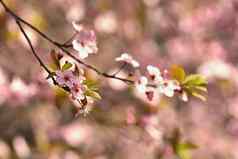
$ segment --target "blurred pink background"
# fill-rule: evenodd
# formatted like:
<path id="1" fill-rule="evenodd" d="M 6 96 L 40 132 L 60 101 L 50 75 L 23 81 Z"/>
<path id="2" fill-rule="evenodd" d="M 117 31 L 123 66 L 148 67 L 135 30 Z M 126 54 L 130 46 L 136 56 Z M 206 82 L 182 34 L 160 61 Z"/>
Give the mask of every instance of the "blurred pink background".
<path id="1" fill-rule="evenodd" d="M 4 0 L 16 13 L 54 39 L 60 42 L 66 41 L 74 32 L 71 22 L 77 20 L 91 28 L 95 29 L 97 35 L 99 50 L 98 54 L 91 56 L 86 61 L 100 69 L 111 72 L 120 66 L 113 60 L 123 52 L 129 52 L 142 64 L 142 68 L 150 63 L 164 69 L 175 63 L 183 66 L 188 73 L 200 73 L 206 76 L 209 82 L 208 89 L 207 101 L 203 102 L 191 97 L 187 103 L 179 100 L 162 97 L 157 97 L 152 103 L 148 102 L 137 93 L 120 82 L 99 77 L 91 71 L 86 71 L 89 77 L 100 82 L 100 92 L 103 99 L 90 107 L 91 112 L 87 117 L 80 116 L 74 119 L 73 112 L 75 111 L 73 105 L 62 91 L 48 84 L 44 74 L 39 65 L 30 52 L 28 46 L 12 18 L 6 15 L 2 7 L 0 9 L 0 159 L 16 158 L 23 159 L 27 158 L 40 159 L 117 159 L 121 158 L 136 159 L 155 159 L 159 158 L 170 159 L 176 158 L 176 154 L 171 150 L 171 146 L 166 139 L 171 136 L 176 128 L 180 128 L 183 140 L 188 140 L 199 147 L 191 151 L 192 159 L 238 159 L 238 94 L 237 90 L 238 82 L 237 70 L 238 62 L 238 0 L 95 0 L 50 0 L 46 1 L 20 0 Z M 39 55 L 43 58 L 45 62 L 49 62 L 49 51 L 55 48 L 48 43 L 29 28 L 25 28 Z M 127 72 L 120 72 L 121 76 L 125 76 Z"/>

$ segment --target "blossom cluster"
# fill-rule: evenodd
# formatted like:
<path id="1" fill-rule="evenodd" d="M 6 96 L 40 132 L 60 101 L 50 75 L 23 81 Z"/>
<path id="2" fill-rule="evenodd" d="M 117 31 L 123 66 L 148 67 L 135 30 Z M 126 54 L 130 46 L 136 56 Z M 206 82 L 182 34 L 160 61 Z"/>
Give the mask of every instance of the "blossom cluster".
<path id="1" fill-rule="evenodd" d="M 167 72 L 166 70 L 162 73 L 160 69 L 157 67 L 150 65 L 148 65 L 146 69 L 147 69 L 147 76 L 141 75 L 143 76 L 138 77 L 138 79 L 135 84 L 135 86 L 138 91 L 139 92 L 145 94 L 149 101 L 153 100 L 154 94 L 155 93 L 163 94 L 169 97 L 173 97 L 175 92 L 176 91 L 180 91 L 181 89 L 178 82 L 175 80 L 169 80 L 167 77 Z M 139 67 L 140 66 L 139 62 L 134 59 L 133 58 L 133 57 L 126 53 L 123 53 L 121 56 L 116 58 L 115 60 L 118 61 L 122 61 L 128 64 L 129 64 L 135 68 Z"/>
<path id="2" fill-rule="evenodd" d="M 87 114 L 89 110 L 86 106 L 88 104 L 93 102 L 93 99 L 100 99 L 100 96 L 97 91 L 97 86 L 91 81 L 85 78 L 84 71 L 83 69 L 79 69 L 77 65 L 72 62 L 69 62 L 62 54 L 52 50 L 51 52 L 52 62 L 53 60 L 52 67 L 53 71 L 49 78 L 53 78 L 55 84 L 61 88 L 68 93 L 69 93 L 70 97 L 77 108 L 79 113 Z"/>
<path id="3" fill-rule="evenodd" d="M 140 63 L 136 60 L 130 55 L 124 51 L 120 56 L 115 58 L 115 61 L 123 63 L 123 66 L 129 66 L 135 69 L 139 72 L 140 76 L 136 75 L 133 82 L 137 91 L 140 93 L 144 94 L 149 101 L 151 101 L 154 99 L 155 93 L 159 95 L 164 95 L 168 97 L 172 97 L 175 95 L 176 91 L 184 102 L 188 100 L 188 94 L 190 94 L 201 99 L 206 99 L 199 91 L 206 92 L 206 80 L 202 76 L 198 75 L 194 75 L 186 76 L 185 71 L 180 67 L 175 67 L 169 71 L 167 70 L 161 71 L 158 67 L 151 65 L 147 65 L 145 76 L 140 71 Z M 74 72 L 79 70 L 77 66 L 75 70 L 70 69 L 73 64 L 67 61 L 66 61 L 64 65 L 57 68 L 59 69 L 55 71 L 56 79 L 57 84 L 61 87 L 69 91 L 73 100 L 79 101 L 80 105 L 85 105 L 85 99 L 87 102 L 87 96 L 100 97 L 94 90 L 87 94 L 89 88 L 85 84 L 86 79 L 83 74 Z M 83 25 L 76 22 L 72 22 L 73 27 L 76 32 L 73 40 L 72 38 L 72 45 L 74 50 L 77 51 L 77 54 L 80 59 L 85 59 L 90 54 L 95 54 L 98 50 L 95 31 L 86 29 Z M 116 72 L 111 76 L 115 77 L 121 72 L 124 67 L 122 67 Z"/>
<path id="4" fill-rule="evenodd" d="M 173 97 L 176 91 L 178 91 L 178 93 L 181 89 L 178 82 L 174 80 L 170 80 L 165 76 L 161 73 L 160 69 L 154 66 L 150 65 L 148 65 L 147 68 L 148 77 L 142 76 L 139 79 L 136 84 L 136 86 L 137 90 L 141 92 L 146 94 L 147 98 L 150 100 L 152 100 L 155 92 L 160 93 L 158 94 L 163 94 L 169 97 Z M 149 86 L 149 82 L 150 82 L 151 86 Z"/>
<path id="5" fill-rule="evenodd" d="M 115 58 L 115 61 L 118 62 L 123 63 L 122 67 L 118 71 L 112 75 L 108 75 L 114 78 L 118 78 L 118 74 L 126 67 L 123 66 L 128 66 L 134 69 L 138 73 L 131 78 L 135 80 L 130 81 L 134 84 L 136 90 L 143 95 L 151 102 L 154 98 L 155 94 L 164 95 L 168 97 L 173 97 L 177 91 L 183 101 L 188 101 L 188 95 L 190 94 L 201 99 L 206 99 L 201 93 L 206 91 L 206 80 L 202 76 L 198 75 L 191 75 L 187 76 L 184 70 L 180 67 L 173 67 L 170 71 L 166 70 L 162 71 L 157 67 L 149 64 L 146 68 L 146 73 L 144 74 L 141 73 L 140 63 L 136 60 L 130 55 L 124 51 L 120 56 Z M 86 104 L 93 99 L 99 99 L 101 98 L 95 85 L 90 82 L 85 76 L 82 70 L 78 68 L 78 66 L 67 60 L 62 63 L 63 54 L 59 53 L 56 53 L 56 51 L 52 51 L 51 53 L 54 64 L 54 68 L 53 75 L 51 76 L 57 85 L 65 90 L 70 94 L 71 98 L 74 102 L 79 104 L 79 110 L 87 113 Z M 83 25 L 73 22 L 72 25 L 76 32 L 75 36 L 72 40 L 73 49 L 78 53 L 75 55 L 81 59 L 85 59 L 88 55 L 92 54 L 96 54 L 98 50 L 95 31 L 86 29 Z M 122 81 L 127 82 L 126 78 L 124 79 L 119 77 Z"/>

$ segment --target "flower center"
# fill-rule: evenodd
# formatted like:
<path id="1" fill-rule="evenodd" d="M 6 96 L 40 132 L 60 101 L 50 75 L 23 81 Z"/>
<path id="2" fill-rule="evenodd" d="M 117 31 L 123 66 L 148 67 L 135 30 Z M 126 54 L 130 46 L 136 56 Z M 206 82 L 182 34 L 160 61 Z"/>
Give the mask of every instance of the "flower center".
<path id="1" fill-rule="evenodd" d="M 70 79 L 70 77 L 68 76 L 64 76 L 64 80 L 67 81 L 71 80 Z"/>

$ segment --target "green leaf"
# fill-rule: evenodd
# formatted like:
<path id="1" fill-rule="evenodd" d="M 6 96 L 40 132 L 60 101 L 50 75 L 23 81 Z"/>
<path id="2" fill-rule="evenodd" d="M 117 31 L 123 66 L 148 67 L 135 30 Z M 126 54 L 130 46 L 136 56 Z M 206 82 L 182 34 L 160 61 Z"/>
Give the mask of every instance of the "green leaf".
<path id="1" fill-rule="evenodd" d="M 185 80 L 186 74 L 183 68 L 179 66 L 175 65 L 173 65 L 170 69 L 170 73 L 173 79 L 174 79 L 181 83 Z"/>
<path id="2" fill-rule="evenodd" d="M 70 63 L 66 61 L 62 68 L 63 71 L 70 69 L 73 65 Z"/>
<path id="3" fill-rule="evenodd" d="M 202 101 L 206 101 L 206 97 L 199 93 L 194 91 L 195 92 L 190 93 L 195 97 L 201 99 Z"/>
<path id="4" fill-rule="evenodd" d="M 196 86 L 193 88 L 199 91 L 206 92 L 207 92 L 207 88 L 204 86 Z"/>
<path id="5" fill-rule="evenodd" d="M 101 98 L 100 94 L 98 92 L 94 91 L 88 89 L 85 93 L 85 95 L 93 98 L 97 100 L 100 100 Z"/>
<path id="6" fill-rule="evenodd" d="M 93 91 L 97 91 L 98 89 L 98 85 L 95 81 L 87 79 L 88 80 L 84 80 L 83 84 L 85 84 L 88 88 L 89 89 Z"/>
<path id="7" fill-rule="evenodd" d="M 196 149 L 197 147 L 198 146 L 194 144 L 189 142 L 185 142 L 187 143 L 178 143 L 176 146 L 176 154 L 180 157 L 178 158 L 185 159 L 191 159 L 191 151 L 192 149 Z"/>
<path id="8" fill-rule="evenodd" d="M 203 76 L 199 74 L 193 74 L 188 76 L 187 76 L 183 82 L 183 85 L 192 86 L 205 86 L 207 85 L 207 81 L 204 76 Z"/>

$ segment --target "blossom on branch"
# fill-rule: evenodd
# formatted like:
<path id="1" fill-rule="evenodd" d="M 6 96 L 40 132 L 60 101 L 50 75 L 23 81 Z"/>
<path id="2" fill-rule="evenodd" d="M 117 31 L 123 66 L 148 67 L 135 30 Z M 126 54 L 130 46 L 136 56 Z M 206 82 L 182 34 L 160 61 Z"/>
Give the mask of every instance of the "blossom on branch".
<path id="1" fill-rule="evenodd" d="M 60 70 L 56 71 L 56 81 L 59 85 L 63 87 L 67 87 L 72 88 L 75 81 L 76 80 L 72 70 L 60 71 L 62 70 L 58 71 Z"/>
<path id="2" fill-rule="evenodd" d="M 131 65 L 135 68 L 138 68 L 140 66 L 139 62 L 135 61 L 137 60 L 134 60 L 132 56 L 127 53 L 123 53 L 122 55 L 121 53 L 121 56 L 116 58 L 115 60 L 119 62 L 121 62 L 119 61 L 127 63 Z"/>
<path id="3" fill-rule="evenodd" d="M 147 98 L 149 101 L 153 100 L 154 94 L 155 93 L 162 94 L 168 97 L 173 97 L 176 91 L 180 91 L 181 89 L 178 82 L 176 80 L 164 78 L 161 73 L 160 69 L 154 66 L 150 65 L 147 66 L 147 71 L 149 76 L 148 78 L 145 76 L 141 76 L 137 82 L 136 82 L 135 86 L 138 91 L 139 92 L 145 94 Z"/>
<path id="4" fill-rule="evenodd" d="M 73 85 L 70 90 L 73 99 L 81 101 L 82 100 L 86 97 L 85 96 L 84 94 L 86 90 L 86 86 L 82 83 L 83 81 L 78 80 L 77 82 L 73 83 Z"/>
<path id="5" fill-rule="evenodd" d="M 78 52 L 79 56 L 79 58 L 83 59 L 87 57 L 88 57 L 89 54 L 92 54 L 97 53 L 98 49 L 96 41 L 96 36 L 94 31 L 92 30 L 87 30 L 81 25 L 77 24 L 74 22 L 73 21 L 73 26 L 76 31 L 77 31 L 77 35 L 76 36 L 72 42 L 73 48 Z"/>
<path id="6" fill-rule="evenodd" d="M 176 90 L 177 91 L 181 89 L 179 85 L 176 81 L 172 80 L 166 80 L 168 81 L 164 81 L 164 83 L 158 86 L 158 91 L 163 94 L 167 96 L 168 97 L 173 97 Z"/>
<path id="7" fill-rule="evenodd" d="M 161 83 L 163 81 L 163 77 L 162 77 L 160 69 L 151 65 L 148 65 L 147 67 L 148 75 L 149 73 L 151 80 L 152 78 L 152 81 Z"/>

